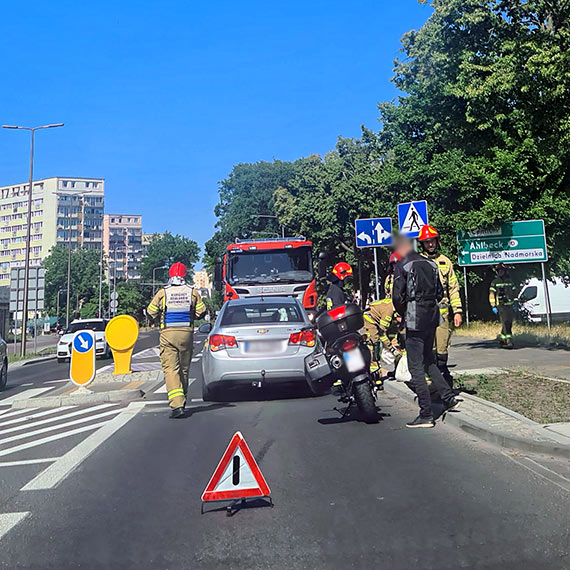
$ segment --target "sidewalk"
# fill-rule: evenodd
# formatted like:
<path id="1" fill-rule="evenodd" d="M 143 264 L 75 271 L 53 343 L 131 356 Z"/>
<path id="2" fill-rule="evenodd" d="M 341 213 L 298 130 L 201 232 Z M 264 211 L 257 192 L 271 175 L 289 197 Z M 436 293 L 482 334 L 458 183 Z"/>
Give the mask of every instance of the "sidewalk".
<path id="1" fill-rule="evenodd" d="M 570 380 L 570 350 L 562 348 L 532 347 L 516 348 L 512 350 L 499 349 L 497 340 L 488 340 L 456 335 L 452 339 L 449 356 L 450 368 L 453 374 L 467 370 L 490 368 L 524 369 L 541 376 L 550 376 Z"/>

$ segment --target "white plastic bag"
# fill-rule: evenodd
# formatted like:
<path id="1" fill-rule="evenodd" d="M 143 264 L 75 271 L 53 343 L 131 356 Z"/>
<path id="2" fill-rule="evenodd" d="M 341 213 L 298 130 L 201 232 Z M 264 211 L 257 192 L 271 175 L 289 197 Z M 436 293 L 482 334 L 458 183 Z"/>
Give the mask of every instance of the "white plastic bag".
<path id="1" fill-rule="evenodd" d="M 408 366 L 407 356 L 405 353 L 400 359 L 397 365 L 395 373 L 395 377 L 396 381 L 406 382 L 411 380 L 411 375 L 409 371 Z"/>

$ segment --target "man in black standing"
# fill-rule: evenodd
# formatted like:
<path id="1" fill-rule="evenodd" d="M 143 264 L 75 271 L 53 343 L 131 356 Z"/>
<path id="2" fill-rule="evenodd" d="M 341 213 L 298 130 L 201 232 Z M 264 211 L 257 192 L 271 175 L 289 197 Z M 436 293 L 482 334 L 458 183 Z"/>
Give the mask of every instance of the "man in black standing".
<path id="1" fill-rule="evenodd" d="M 425 375 L 427 373 L 440 396 L 447 411 L 456 408 L 460 401 L 456 398 L 437 367 L 433 353 L 435 333 L 440 321 L 439 301 L 443 298 L 443 289 L 439 278 L 437 265 L 430 259 L 426 258 L 415 252 L 409 239 L 400 236 L 396 243 L 396 251 L 403 259 L 395 265 L 392 300 L 397 312 L 405 318 L 408 367 L 411 375 L 411 384 L 418 397 L 420 412 L 416 419 L 406 424 L 409 428 L 432 428 L 435 424 L 432 411 L 430 394 Z"/>

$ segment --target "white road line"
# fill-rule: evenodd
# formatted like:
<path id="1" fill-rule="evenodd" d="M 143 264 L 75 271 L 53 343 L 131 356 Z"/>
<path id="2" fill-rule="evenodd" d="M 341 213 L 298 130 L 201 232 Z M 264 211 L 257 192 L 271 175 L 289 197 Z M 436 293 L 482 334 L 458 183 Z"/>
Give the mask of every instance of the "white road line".
<path id="1" fill-rule="evenodd" d="M 17 410 L 13 410 L 9 407 L 8 409 L 1 412 L 0 411 L 0 416 L 3 416 L 2 420 L 3 419 L 14 417 L 14 416 L 32 412 L 33 411 L 39 409 L 37 408 L 32 408 Z"/>
<path id="2" fill-rule="evenodd" d="M 13 528 L 31 514 L 30 512 L 18 512 L 14 513 L 4 513 L 0 514 L 0 540 Z"/>
<path id="3" fill-rule="evenodd" d="M 70 380 L 68 379 L 62 379 L 58 380 L 48 381 L 44 382 L 47 384 L 55 383 L 70 382 Z"/>
<path id="4" fill-rule="evenodd" d="M 58 457 L 53 457 L 51 458 L 42 458 L 25 460 L 13 461 L 0 462 L 0 468 L 5 467 L 9 467 L 29 465 L 37 464 L 50 463 L 57 461 Z"/>
<path id="5" fill-rule="evenodd" d="M 153 392 L 156 394 L 163 393 L 167 393 L 166 384 L 164 384 L 156 390 Z"/>
<path id="6" fill-rule="evenodd" d="M 200 360 L 201 356 L 202 355 L 197 355 L 196 357 L 192 358 L 192 362 L 198 362 Z"/>
<path id="7" fill-rule="evenodd" d="M 24 383 L 26 384 L 22 384 L 19 386 L 24 387 L 32 386 L 35 384 L 31 383 Z"/>
<path id="8" fill-rule="evenodd" d="M 1 421 L 5 418 L 0 418 L 0 430 L 2 430 L 5 426 L 23 422 L 53 414 L 58 413 L 64 410 L 73 408 L 75 406 L 61 406 L 63 407 L 51 409 L 44 411 L 21 417 L 15 419 L 11 419 L 7 421 Z M 30 409 L 26 409 L 22 410 L 30 414 Z"/>
<path id="9" fill-rule="evenodd" d="M 190 400 L 192 401 L 190 402 L 195 403 L 203 402 L 205 401 L 201 398 L 195 398 Z"/>
<path id="10" fill-rule="evenodd" d="M 0 450 L 0 457 L 3 456 L 15 453 L 61 439 L 91 430 L 99 428 L 109 422 L 101 422 L 101 423 L 84 426 L 70 431 L 57 434 L 36 440 L 10 448 L 2 450 Z"/>
<path id="11" fill-rule="evenodd" d="M 39 395 L 49 390 L 53 390 L 53 387 L 45 387 L 26 390 L 4 400 L 0 400 L 0 404 L 6 405 L 7 404 L 11 404 L 15 401 L 25 400 Z"/>
<path id="12" fill-rule="evenodd" d="M 109 416 L 117 413 L 119 411 L 115 409 L 90 416 L 79 418 L 79 419 L 52 426 L 30 431 L 6 438 L 0 439 L 0 445 L 28 438 L 64 428 Z"/>
<path id="13" fill-rule="evenodd" d="M 33 421 L 27 425 L 20 425 L 7 429 L 3 429 L 4 425 L 0 425 L 2 429 L 1 434 L 3 435 L 24 429 L 33 428 L 50 423 L 51 423 L 89 413 L 95 411 L 115 406 L 118 404 L 108 403 L 106 404 L 102 404 L 89 408 L 84 408 L 59 416 L 45 419 L 38 421 Z M 63 423 L 58 427 L 64 427 L 72 423 Z M 98 416 L 91 416 L 86 418 L 82 421 L 88 421 L 86 420 Z M 29 431 L 25 437 L 29 437 Z M 17 422 L 21 420 L 13 420 Z M 31 432 L 35 434 L 39 432 Z M 119 411 L 117 408 L 115 411 Z"/>
<path id="14" fill-rule="evenodd" d="M 64 479 L 104 442 L 136 416 L 136 414 L 144 408 L 144 402 L 131 402 L 128 407 L 121 412 L 113 419 L 106 423 L 104 427 L 88 437 L 25 485 L 21 490 L 38 490 L 51 489 L 58 485 Z"/>

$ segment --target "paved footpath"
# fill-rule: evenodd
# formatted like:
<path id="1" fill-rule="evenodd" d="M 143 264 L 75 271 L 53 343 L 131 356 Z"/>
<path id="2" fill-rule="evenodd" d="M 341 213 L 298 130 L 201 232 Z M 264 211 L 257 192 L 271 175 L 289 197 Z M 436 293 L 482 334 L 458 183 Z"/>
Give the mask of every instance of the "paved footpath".
<path id="1" fill-rule="evenodd" d="M 450 365 L 457 365 L 452 368 L 453 373 L 465 370 L 488 368 L 494 367 L 505 368 L 516 368 L 529 370 L 543 376 L 550 376 L 570 380 L 570 350 L 562 348 L 532 347 L 523 347 L 510 350 L 500 349 L 496 340 L 479 339 L 465 336 L 455 335 L 452 340 L 452 346 L 450 350 Z"/>

